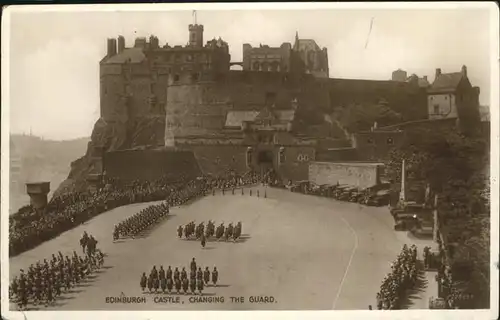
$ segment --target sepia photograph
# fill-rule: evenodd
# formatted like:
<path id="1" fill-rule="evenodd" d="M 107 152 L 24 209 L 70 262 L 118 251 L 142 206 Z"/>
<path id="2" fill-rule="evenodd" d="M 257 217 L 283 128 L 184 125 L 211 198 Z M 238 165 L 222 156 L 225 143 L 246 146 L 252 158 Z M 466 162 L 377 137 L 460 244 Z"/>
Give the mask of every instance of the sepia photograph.
<path id="1" fill-rule="evenodd" d="M 150 311 L 332 311 L 320 317 L 340 317 L 342 311 L 360 311 L 348 317 L 420 318 L 446 316 L 455 319 L 467 313 L 477 319 L 498 319 L 498 169 L 499 9 L 494 3 L 351 3 L 211 4 L 12 6 L 3 11 L 2 28 L 1 304 L 4 319 L 58 318 L 77 319 L 68 311 L 96 312 L 91 316 L 106 319 L 121 312 L 131 319 L 165 319 L 170 313 L 145 314 Z"/>

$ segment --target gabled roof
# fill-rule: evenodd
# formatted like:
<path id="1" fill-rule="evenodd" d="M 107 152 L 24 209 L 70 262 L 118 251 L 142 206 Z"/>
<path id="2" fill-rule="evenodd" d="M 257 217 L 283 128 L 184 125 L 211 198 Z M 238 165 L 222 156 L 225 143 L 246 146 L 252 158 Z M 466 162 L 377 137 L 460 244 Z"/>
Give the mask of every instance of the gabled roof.
<path id="1" fill-rule="evenodd" d="M 320 48 L 314 40 L 310 39 L 299 39 L 298 42 L 297 50 L 307 50 L 307 51 L 311 50 L 315 51 L 319 51 L 321 50 Z"/>
<path id="2" fill-rule="evenodd" d="M 438 92 L 455 91 L 463 77 L 463 74 L 460 72 L 456 72 L 454 73 L 440 74 L 440 75 L 436 77 L 436 78 L 432 84 L 429 89 L 429 91 L 434 92 Z"/>
<path id="3" fill-rule="evenodd" d="M 109 64 L 122 64 L 126 62 L 133 63 L 140 63 L 144 61 L 146 57 L 142 49 L 143 48 L 127 48 L 122 52 L 116 55 L 111 57 L 104 60 L 104 63 Z"/>

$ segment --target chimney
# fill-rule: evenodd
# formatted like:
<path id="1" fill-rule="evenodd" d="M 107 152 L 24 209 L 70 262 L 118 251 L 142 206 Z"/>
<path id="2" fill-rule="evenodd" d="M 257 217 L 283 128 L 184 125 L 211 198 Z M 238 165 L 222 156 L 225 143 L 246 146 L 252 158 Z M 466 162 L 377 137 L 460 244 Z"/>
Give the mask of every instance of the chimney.
<path id="1" fill-rule="evenodd" d="M 463 64 L 461 71 L 462 75 L 465 77 L 467 77 L 467 67 L 464 65 Z"/>
<path id="2" fill-rule="evenodd" d="M 107 40 L 107 56 L 110 57 L 115 56 L 117 52 L 116 39 L 112 38 Z"/>
<path id="3" fill-rule="evenodd" d="M 124 37 L 120 35 L 118 38 L 118 53 L 120 53 L 124 51 L 125 49 L 125 39 Z"/>
<path id="4" fill-rule="evenodd" d="M 149 40 L 150 42 L 150 47 L 151 49 L 155 49 L 159 48 L 159 41 L 157 37 L 153 35 L 151 35 Z"/>
<path id="5" fill-rule="evenodd" d="M 425 81 L 429 81 L 428 80 L 427 76 L 423 76 L 423 78 Z"/>
<path id="6" fill-rule="evenodd" d="M 438 78 L 441 74 L 441 69 L 439 68 L 437 68 L 435 74 L 435 78 Z"/>

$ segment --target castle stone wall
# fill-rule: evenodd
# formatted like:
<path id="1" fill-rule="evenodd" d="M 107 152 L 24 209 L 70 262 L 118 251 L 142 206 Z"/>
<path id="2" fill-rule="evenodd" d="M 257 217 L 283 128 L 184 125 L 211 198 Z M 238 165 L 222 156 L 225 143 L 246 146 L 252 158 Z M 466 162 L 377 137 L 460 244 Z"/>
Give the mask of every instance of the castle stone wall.
<path id="1" fill-rule="evenodd" d="M 130 180 L 146 180 L 153 181 L 158 179 L 163 176 L 167 176 L 174 180 L 185 178 L 194 178 L 201 175 L 201 172 L 193 153 L 189 151 L 165 150 L 128 150 L 109 152 L 105 154 L 104 161 L 106 176 L 113 178 L 118 178 L 125 181 Z"/>
<path id="2" fill-rule="evenodd" d="M 380 183 L 380 176 L 382 164 L 366 163 L 344 163 L 322 162 L 311 162 L 309 165 L 309 181 L 310 181 L 318 185 L 328 184 L 329 185 L 337 185 L 335 184 L 355 186 L 361 188 L 366 188 L 374 186 Z"/>

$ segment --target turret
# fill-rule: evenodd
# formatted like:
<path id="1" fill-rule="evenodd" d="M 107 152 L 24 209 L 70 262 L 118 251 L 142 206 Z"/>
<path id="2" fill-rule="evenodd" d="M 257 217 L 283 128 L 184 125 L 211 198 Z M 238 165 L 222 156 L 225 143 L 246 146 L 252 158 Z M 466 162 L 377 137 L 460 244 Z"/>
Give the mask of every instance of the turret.
<path id="1" fill-rule="evenodd" d="M 204 29 L 203 25 L 193 24 L 195 25 L 191 24 L 189 26 L 189 46 L 194 47 L 203 47 L 203 33 Z"/>

